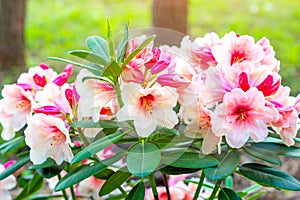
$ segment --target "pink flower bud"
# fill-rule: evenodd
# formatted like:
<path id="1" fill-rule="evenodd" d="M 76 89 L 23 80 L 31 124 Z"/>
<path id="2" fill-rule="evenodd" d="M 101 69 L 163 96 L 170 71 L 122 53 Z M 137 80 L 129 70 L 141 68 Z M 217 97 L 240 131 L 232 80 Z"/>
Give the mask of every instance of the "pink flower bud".
<path id="1" fill-rule="evenodd" d="M 16 85 L 21 87 L 25 90 L 23 91 L 32 91 L 30 90 L 35 89 L 29 84 L 21 83 L 17 83 Z"/>
<path id="2" fill-rule="evenodd" d="M 240 87 L 244 92 L 248 91 L 250 87 L 247 74 L 244 72 L 242 72 L 239 76 L 239 83 Z"/>
<path id="3" fill-rule="evenodd" d="M 44 63 L 40 63 L 39 65 L 42 69 L 47 70 L 45 69 L 49 69 L 48 65 Z"/>
<path id="4" fill-rule="evenodd" d="M 272 75 L 268 75 L 264 80 L 264 81 L 260 83 L 260 84 L 256 86 L 257 89 L 263 92 L 264 96 L 269 96 L 276 93 L 277 90 L 279 89 L 281 82 L 282 81 L 278 80 L 274 83 L 274 79 Z"/>
<path id="5" fill-rule="evenodd" d="M 16 163 L 16 160 L 11 160 L 7 161 L 4 165 L 5 169 L 6 169 Z"/>
<path id="6" fill-rule="evenodd" d="M 41 113 L 49 115 L 56 115 L 61 114 L 61 110 L 58 108 L 54 106 L 44 106 L 40 108 L 35 108 L 32 110 L 36 113 Z"/>
<path id="7" fill-rule="evenodd" d="M 168 86 L 176 88 L 180 88 L 187 87 L 190 83 L 190 82 L 183 78 L 178 75 L 172 74 L 162 74 L 164 75 L 160 75 L 157 79 L 157 81 L 160 85 L 164 86 Z"/>
<path id="8" fill-rule="evenodd" d="M 156 74 L 164 70 L 168 67 L 171 62 L 171 57 L 167 56 L 169 57 L 167 57 L 162 60 L 157 61 L 152 67 L 151 70 L 152 74 Z"/>
<path id="9" fill-rule="evenodd" d="M 33 79 L 36 85 L 41 86 L 39 87 L 44 87 L 47 83 L 46 77 L 45 76 L 41 76 L 37 74 L 36 73 L 33 77 Z"/>
<path id="10" fill-rule="evenodd" d="M 67 65 L 65 69 L 59 74 L 57 78 L 53 80 L 53 84 L 54 83 L 59 86 L 60 86 L 67 82 L 71 75 L 72 75 L 73 69 L 73 65 L 69 64 L 70 65 Z"/>
<path id="11" fill-rule="evenodd" d="M 65 92 L 66 99 L 67 99 L 71 107 L 73 107 L 74 101 L 74 97 L 72 89 L 66 89 Z"/>

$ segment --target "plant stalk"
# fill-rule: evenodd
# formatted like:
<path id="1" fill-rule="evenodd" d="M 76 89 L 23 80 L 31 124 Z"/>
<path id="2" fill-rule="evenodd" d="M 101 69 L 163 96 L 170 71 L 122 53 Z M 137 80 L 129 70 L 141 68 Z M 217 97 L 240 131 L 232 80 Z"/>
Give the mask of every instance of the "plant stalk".
<path id="1" fill-rule="evenodd" d="M 170 192 L 168 184 L 168 180 L 166 174 L 163 173 L 163 181 L 165 185 L 166 189 L 166 193 L 167 193 L 168 200 L 171 200 Z"/>
<path id="2" fill-rule="evenodd" d="M 211 195 L 208 200 L 213 200 L 216 195 L 216 193 L 217 193 L 219 188 L 221 184 L 222 179 L 220 180 L 218 180 L 217 183 L 216 183 Z"/>
<path id="3" fill-rule="evenodd" d="M 149 178 L 150 182 L 150 183 L 154 197 L 155 200 L 159 200 L 158 193 L 157 191 L 155 179 L 153 173 L 152 173 Z"/>
<path id="4" fill-rule="evenodd" d="M 68 200 L 68 197 L 64 188 L 62 191 L 64 199 L 67 200 Z M 59 180 L 61 180 L 61 178 L 62 178 L 60 174 L 57 175 Z"/>
<path id="5" fill-rule="evenodd" d="M 203 184 L 205 176 L 203 170 L 202 170 L 199 182 L 198 181 L 198 185 L 196 191 L 194 195 L 193 200 L 197 200 L 198 198 Z"/>

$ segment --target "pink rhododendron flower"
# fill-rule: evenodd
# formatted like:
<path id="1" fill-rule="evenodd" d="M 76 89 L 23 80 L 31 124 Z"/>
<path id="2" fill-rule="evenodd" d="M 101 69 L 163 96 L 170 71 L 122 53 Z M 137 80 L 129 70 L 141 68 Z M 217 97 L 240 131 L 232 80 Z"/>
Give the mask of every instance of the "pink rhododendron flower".
<path id="1" fill-rule="evenodd" d="M 127 84 L 123 84 L 122 93 L 122 97 L 124 105 L 117 114 L 118 121 L 134 120 L 134 124 L 138 135 L 142 137 L 148 137 L 155 129 L 159 125 L 168 128 L 172 128 L 178 123 L 178 119 L 176 114 L 173 110 L 173 106 L 175 108 L 178 96 L 174 88 L 167 87 L 163 87 L 156 85 L 150 88 L 142 88 L 139 84 L 135 83 L 129 83 Z"/>
<path id="2" fill-rule="evenodd" d="M 105 199 L 101 197 L 100 198 L 98 194 L 100 189 L 104 183 L 105 181 L 106 180 L 101 180 L 93 176 L 90 177 L 84 180 L 79 183 L 77 189 L 78 187 L 78 194 L 84 196 L 93 197 L 93 199 L 98 200 L 103 200 Z"/>
<path id="3" fill-rule="evenodd" d="M 26 144 L 30 147 L 30 157 L 31 161 L 35 164 L 40 164 L 46 161 L 47 158 L 49 157 L 56 161 L 57 164 L 61 164 L 64 161 L 70 162 L 73 157 L 72 151 L 69 146 L 72 144 L 69 135 L 69 131 L 66 125 L 62 119 L 49 115 L 39 113 L 34 115 L 28 122 L 28 127 L 24 130 L 25 136 L 25 140 Z"/>
<path id="4" fill-rule="evenodd" d="M 262 46 L 255 44 L 254 38 L 250 36 L 245 35 L 239 36 L 235 33 L 231 32 L 227 34 L 221 39 L 221 43 L 220 45 L 216 45 L 212 47 L 212 53 L 214 56 L 215 60 L 219 63 L 225 64 L 231 66 L 236 63 L 240 63 L 244 61 L 247 61 L 254 64 L 259 64 L 263 59 L 265 55 Z"/>
<path id="5" fill-rule="evenodd" d="M 88 71 L 83 68 L 78 75 L 75 84 L 76 90 L 80 97 L 78 104 L 78 116 L 80 120 L 83 117 L 92 117 L 93 121 L 97 122 L 100 119 L 102 108 L 109 109 L 112 114 L 114 114 L 118 111 L 119 107 L 117 100 L 116 94 L 114 89 L 109 83 L 102 81 L 94 79 L 90 79 L 83 81 L 82 80 L 84 77 L 91 76 L 93 77 L 94 75 Z"/>
<path id="6" fill-rule="evenodd" d="M 244 92 L 242 89 L 238 88 L 233 89 L 232 91 L 225 94 L 223 103 L 219 104 L 214 111 L 211 122 L 212 124 L 212 129 L 214 133 L 217 137 L 225 136 L 227 142 L 230 146 L 235 148 L 239 148 L 244 145 L 250 136 L 255 142 L 263 141 L 266 137 L 268 133 L 267 122 L 271 122 L 273 119 L 275 114 L 273 110 L 265 105 L 265 101 L 263 93 L 252 87 L 248 91 Z"/>
<path id="7" fill-rule="evenodd" d="M 17 184 L 16 178 L 12 175 L 11 175 L 6 178 L 2 180 L 0 180 L 0 199 L 3 200 L 11 200 L 12 198 L 10 193 L 9 190 L 13 189 Z M 1 163 L 0 165 L 0 173 L 2 173 L 5 169 L 5 168 Z"/>

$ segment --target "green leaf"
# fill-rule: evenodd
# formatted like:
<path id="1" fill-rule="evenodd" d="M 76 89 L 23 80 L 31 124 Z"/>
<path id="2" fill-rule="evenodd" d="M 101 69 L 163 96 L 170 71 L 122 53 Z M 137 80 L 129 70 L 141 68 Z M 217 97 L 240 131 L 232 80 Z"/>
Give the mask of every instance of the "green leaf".
<path id="1" fill-rule="evenodd" d="M 114 42 L 113 33 L 109 20 L 107 20 L 107 34 L 108 50 L 109 54 L 111 59 L 115 60 L 115 51 Z"/>
<path id="2" fill-rule="evenodd" d="M 263 143 L 257 143 L 250 145 L 256 148 L 264 149 L 265 150 L 272 153 L 279 155 L 291 157 L 300 158 L 300 148 L 298 147 L 293 146 L 289 147 L 283 144 L 266 143 L 262 142 Z"/>
<path id="3" fill-rule="evenodd" d="M 213 181 L 222 179 L 232 174 L 235 170 L 239 163 L 240 162 L 238 153 L 235 151 L 231 151 L 233 152 L 224 153 L 220 155 L 217 155 L 217 157 L 219 161 L 219 163 L 217 167 L 209 168 L 204 169 L 204 173 L 206 177 Z"/>
<path id="4" fill-rule="evenodd" d="M 278 155 L 277 155 L 273 152 L 260 148 L 258 148 L 254 146 L 249 146 L 251 147 L 246 147 L 244 148 L 245 152 L 246 152 L 251 155 L 257 158 L 270 163 L 272 164 L 281 165 L 282 163 Z"/>
<path id="5" fill-rule="evenodd" d="M 160 171 L 165 174 L 171 175 L 175 175 L 188 174 L 194 173 L 200 170 L 198 169 L 186 168 L 182 168 L 170 166 L 168 166 L 161 168 Z"/>
<path id="6" fill-rule="evenodd" d="M 148 44 L 154 40 L 156 36 L 154 35 L 147 37 L 140 45 L 140 46 L 135 49 L 130 55 L 128 55 L 122 64 L 122 70 L 137 54 L 138 56 L 138 53 L 142 51 Z"/>
<path id="7" fill-rule="evenodd" d="M 87 47 L 94 53 L 98 55 L 103 58 L 106 62 L 108 62 L 110 61 L 109 56 L 107 45 L 107 41 L 104 39 L 98 36 L 92 36 L 87 38 L 86 43 Z"/>
<path id="8" fill-rule="evenodd" d="M 31 200 L 38 200 L 53 199 L 51 200 L 59 199 L 63 199 L 63 195 L 59 195 L 47 194 L 39 194 L 34 196 L 28 199 Z"/>
<path id="9" fill-rule="evenodd" d="M 0 180 L 2 180 L 15 172 L 25 165 L 30 161 L 29 155 L 24 157 L 23 157 L 16 161 L 16 163 L 15 163 L 9 167 L 0 174 Z"/>
<path id="10" fill-rule="evenodd" d="M 25 146 L 25 137 L 23 136 L 19 136 L 21 137 L 18 137 L 4 143 L 5 144 L 0 145 L 1 152 L 2 154 L 6 154 L 7 153 L 15 150 L 21 147 Z"/>
<path id="11" fill-rule="evenodd" d="M 120 64 L 116 63 L 113 59 L 108 65 L 104 67 L 103 72 L 103 76 L 110 78 L 114 83 L 118 81 L 118 78 L 122 72 L 122 70 L 119 65 Z"/>
<path id="12" fill-rule="evenodd" d="M 242 198 L 233 190 L 229 188 L 221 188 L 221 192 L 220 190 L 218 197 L 218 200 L 242 200 Z"/>
<path id="13" fill-rule="evenodd" d="M 144 181 L 140 181 L 139 183 L 134 186 L 134 187 L 129 193 L 125 200 L 140 200 L 144 199 L 145 193 L 145 186 L 143 182 Z"/>
<path id="14" fill-rule="evenodd" d="M 243 165 L 239 168 L 239 172 L 244 176 L 249 179 L 254 181 L 264 186 L 277 188 L 282 189 L 298 191 L 300 190 L 300 185 L 299 181 L 289 174 L 285 172 L 275 168 L 260 164 L 256 163 L 248 163 Z"/>
<path id="15" fill-rule="evenodd" d="M 124 34 L 122 39 L 118 45 L 117 52 L 117 61 L 118 63 L 122 63 L 123 62 L 127 47 L 128 41 L 128 36 L 129 38 L 128 31 L 128 23 L 125 23 L 124 28 Z"/>
<path id="16" fill-rule="evenodd" d="M 100 120 L 97 122 L 92 121 L 94 120 L 80 120 L 82 121 L 75 122 L 71 124 L 72 127 L 77 128 L 113 128 L 128 127 L 129 125 L 125 122 L 121 122 L 109 120 Z"/>
<path id="17" fill-rule="evenodd" d="M 33 177 L 28 183 L 27 185 L 22 191 L 15 199 L 15 200 L 19 200 L 28 199 L 28 197 L 32 195 L 41 189 L 43 185 L 43 178 L 36 173 L 35 173 Z"/>
<path id="18" fill-rule="evenodd" d="M 142 144 L 144 143 L 139 143 L 132 147 L 129 151 L 126 160 L 127 165 L 129 172 L 130 172 L 136 176 L 140 177 L 144 177 L 150 175 L 156 168 L 160 162 L 161 158 L 160 150 L 154 144 L 148 143 Z"/>
<path id="19" fill-rule="evenodd" d="M 164 153 L 162 162 L 171 166 L 175 167 L 184 168 L 197 169 L 201 169 L 218 165 L 218 160 L 213 157 L 209 155 L 205 155 L 197 153 L 187 152 L 173 152 L 171 153 L 165 154 Z"/>
<path id="20" fill-rule="evenodd" d="M 101 65 L 105 66 L 107 63 L 107 61 L 105 59 L 98 55 L 93 53 L 93 52 L 82 50 L 75 50 L 67 52 L 72 55 L 83 59 L 90 62 Z M 101 71 L 101 68 L 100 69 Z"/>
<path id="21" fill-rule="evenodd" d="M 113 164 L 122 158 L 124 153 L 120 153 L 112 157 L 92 165 L 82 165 L 72 170 L 58 182 L 54 190 L 57 191 L 59 191 L 69 187 L 91 176 L 100 172 Z"/>
<path id="22" fill-rule="evenodd" d="M 114 175 L 114 171 L 110 169 L 104 169 L 104 170 L 94 175 L 95 177 L 102 180 L 107 180 L 113 173 Z"/>
<path id="23" fill-rule="evenodd" d="M 124 171 L 127 169 L 121 168 L 116 172 L 105 182 L 101 188 L 100 193 L 99 191 L 99 196 L 102 196 L 108 194 L 116 189 L 120 186 L 132 176 L 130 172 Z"/>
<path id="24" fill-rule="evenodd" d="M 47 159 L 44 163 L 37 165 L 33 165 L 28 168 L 32 170 L 37 169 L 49 167 L 56 165 L 56 163 L 53 159 L 49 158 L 47 158 Z"/>
<path id="25" fill-rule="evenodd" d="M 98 77 L 91 76 L 87 76 L 82 79 L 82 82 L 85 82 L 87 80 L 98 80 L 102 81 L 107 82 L 111 85 L 113 86 L 114 84 L 114 82 L 110 79 L 106 77 L 102 77 L 102 72 L 101 75 L 96 76 Z"/>
<path id="26" fill-rule="evenodd" d="M 65 59 L 56 57 L 47 57 L 47 59 L 52 60 L 54 60 L 67 63 L 72 64 L 79 67 L 84 68 L 92 72 L 98 71 L 101 72 L 101 71 L 96 69 L 93 67 L 79 63 Z"/>
<path id="27" fill-rule="evenodd" d="M 71 164 L 73 164 L 81 161 L 85 159 L 90 157 L 95 154 L 121 139 L 126 133 L 127 132 L 116 132 L 116 133 L 103 137 L 100 139 L 95 141 L 81 151 L 77 154 L 76 154 L 72 160 Z"/>
<path id="28" fill-rule="evenodd" d="M 227 178 L 226 176 L 224 183 L 225 181 L 225 186 L 228 188 L 232 188 L 233 186 L 233 180 L 232 176 L 228 176 Z"/>

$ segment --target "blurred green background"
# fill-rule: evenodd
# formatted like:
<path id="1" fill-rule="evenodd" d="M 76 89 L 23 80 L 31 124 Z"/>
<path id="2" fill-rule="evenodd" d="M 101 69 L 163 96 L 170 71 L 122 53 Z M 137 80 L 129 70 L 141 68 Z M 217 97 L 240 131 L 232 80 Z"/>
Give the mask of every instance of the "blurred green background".
<path id="1" fill-rule="evenodd" d="M 131 28 L 151 27 L 152 0 L 87 0 L 83 1 L 73 0 L 27 0 L 25 35 L 26 39 L 26 61 L 28 67 L 36 65 L 45 60 L 46 56 L 56 56 L 70 59 L 71 57 L 65 52 L 75 49 L 85 49 L 85 39 L 91 35 L 97 35 L 104 36 L 106 32 L 106 21 L 109 17 L 115 32 L 122 31 L 122 25 L 127 21 L 131 22 Z M 240 34 L 244 34 L 251 35 L 257 40 L 264 36 L 269 39 L 276 52 L 276 56 L 281 62 L 281 74 L 283 78 L 283 84 L 288 85 L 292 88 L 294 94 L 300 91 L 300 85 L 298 78 L 300 71 L 300 63 L 299 59 L 300 49 L 300 0 L 278 0 L 274 1 L 258 0 L 189 0 L 188 23 L 188 33 L 193 38 L 203 35 L 208 32 L 214 31 L 221 37 L 226 33 L 230 31 L 234 31 Z M 56 68 L 63 68 L 65 64 L 62 63 L 46 61 Z"/>

